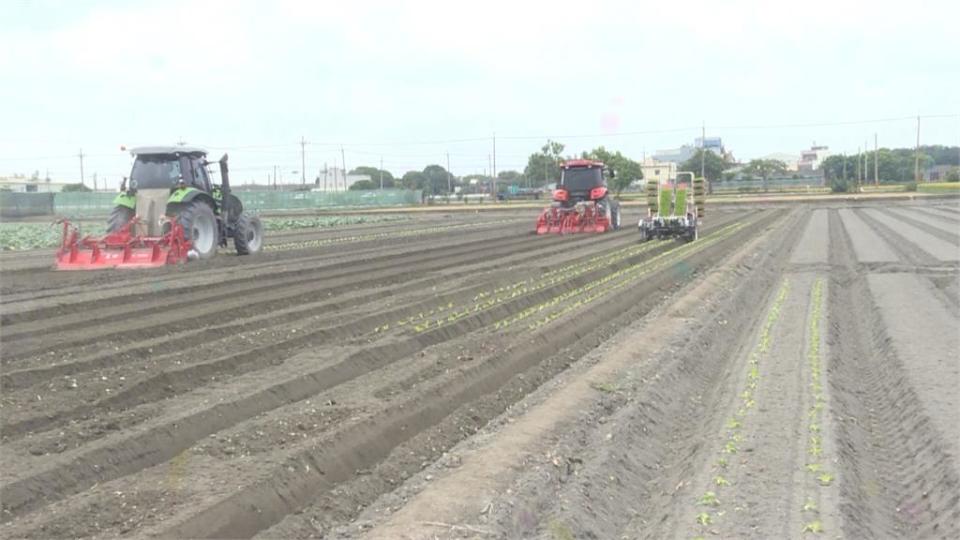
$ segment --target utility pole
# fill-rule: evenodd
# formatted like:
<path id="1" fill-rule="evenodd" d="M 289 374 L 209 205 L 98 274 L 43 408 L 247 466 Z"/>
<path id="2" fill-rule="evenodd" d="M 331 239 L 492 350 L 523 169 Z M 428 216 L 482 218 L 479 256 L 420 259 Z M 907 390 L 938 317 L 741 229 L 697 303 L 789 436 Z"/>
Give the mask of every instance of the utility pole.
<path id="1" fill-rule="evenodd" d="M 446 152 L 447 175 L 448 179 L 448 194 L 453 192 L 452 191 L 452 182 L 450 168 L 449 152 Z"/>
<path id="2" fill-rule="evenodd" d="M 384 174 L 383 165 L 383 159 L 381 155 L 380 162 L 380 168 L 379 172 L 380 178 L 380 189 L 382 190 L 384 189 L 383 180 L 383 172 Z"/>
<path id="3" fill-rule="evenodd" d="M 701 150 L 701 178 L 705 178 L 705 120 L 702 125 Z"/>
<path id="4" fill-rule="evenodd" d="M 843 172 L 843 176 L 844 184 L 846 183 L 847 177 L 847 162 L 845 154 L 846 153 L 842 154 Z"/>
<path id="5" fill-rule="evenodd" d="M 341 154 L 343 169 L 343 177 L 344 191 L 347 191 L 347 170 L 345 162 L 345 154 L 343 146 L 341 144 Z"/>
<path id="6" fill-rule="evenodd" d="M 856 177 L 858 189 L 861 182 L 861 167 L 862 159 L 861 150 L 858 146 L 857 158 Z"/>
<path id="7" fill-rule="evenodd" d="M 324 172 L 323 187 L 323 191 L 326 192 L 327 190 L 327 184 L 328 168 L 328 164 L 326 161 L 324 164 Z"/>
<path id="8" fill-rule="evenodd" d="M 875 143 L 874 166 L 874 180 L 875 186 L 879 186 L 878 165 L 878 142 L 877 133 L 875 133 Z"/>
<path id="9" fill-rule="evenodd" d="M 866 139 L 864 142 L 864 164 L 863 183 L 867 185 L 869 178 L 869 156 L 868 143 Z"/>
<path id="10" fill-rule="evenodd" d="M 920 173 L 919 164 L 920 152 L 919 148 L 920 144 L 920 117 L 918 114 L 917 119 L 917 133 L 916 137 L 915 160 L 915 182 L 918 183 L 920 182 Z"/>
<path id="11" fill-rule="evenodd" d="M 305 185 L 305 146 L 306 142 L 303 136 L 301 136 L 301 142 L 300 140 L 301 150 L 301 181 L 302 185 Z"/>
<path id="12" fill-rule="evenodd" d="M 80 169 L 80 182 L 82 186 L 84 183 L 84 171 L 83 160 L 84 156 L 82 148 L 81 148 L 78 155 L 79 159 Z"/>
<path id="13" fill-rule="evenodd" d="M 492 171 L 492 165 L 491 156 L 492 155 L 488 154 L 488 169 L 485 169 L 484 174 L 484 176 L 487 176 L 487 171 Z M 495 180 L 494 179 L 491 186 L 495 187 Z"/>
<path id="14" fill-rule="evenodd" d="M 277 190 L 278 188 L 277 167 L 275 164 L 273 167 L 273 179 L 274 189 Z"/>
<path id="15" fill-rule="evenodd" d="M 496 161 L 496 137 L 494 132 L 493 137 L 493 153 L 492 166 L 493 190 L 493 196 L 495 202 L 497 199 L 497 184 Z"/>
<path id="16" fill-rule="evenodd" d="M 95 193 L 98 189 L 97 178 L 97 173 L 95 172 L 93 176 L 93 190 Z"/>

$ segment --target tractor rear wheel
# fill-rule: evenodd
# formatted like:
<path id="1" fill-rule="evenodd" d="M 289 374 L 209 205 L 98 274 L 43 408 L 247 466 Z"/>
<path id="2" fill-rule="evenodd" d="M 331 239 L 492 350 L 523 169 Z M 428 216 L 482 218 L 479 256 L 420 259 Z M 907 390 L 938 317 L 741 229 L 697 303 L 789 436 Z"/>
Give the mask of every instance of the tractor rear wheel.
<path id="1" fill-rule="evenodd" d="M 218 227 L 217 220 L 210 206 L 198 199 L 185 205 L 180 211 L 176 218 L 183 228 L 186 239 L 192 243 L 192 249 L 200 259 L 209 259 L 215 255 L 218 244 Z"/>
<path id="2" fill-rule="evenodd" d="M 112 209 L 107 222 L 107 233 L 113 233 L 118 231 L 133 218 L 135 214 L 134 210 L 124 206 L 117 206 Z"/>
<path id="3" fill-rule="evenodd" d="M 263 227 L 259 216 L 242 213 L 237 220 L 234 226 L 234 245 L 238 255 L 244 255 L 257 253 L 262 249 L 263 241 Z"/>

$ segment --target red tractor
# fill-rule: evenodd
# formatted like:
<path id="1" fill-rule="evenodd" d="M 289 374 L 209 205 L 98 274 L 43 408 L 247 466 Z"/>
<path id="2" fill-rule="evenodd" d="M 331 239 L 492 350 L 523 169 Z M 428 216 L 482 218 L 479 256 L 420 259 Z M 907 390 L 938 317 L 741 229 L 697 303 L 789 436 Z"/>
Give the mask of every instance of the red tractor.
<path id="1" fill-rule="evenodd" d="M 543 211 L 537 221 L 536 234 L 556 233 L 561 234 L 586 232 L 601 233 L 620 229 L 621 223 L 620 203 L 611 198 L 605 176 L 614 177 L 613 169 L 605 169 L 603 162 L 583 159 L 567 161 L 561 164 L 561 177 L 553 193 L 553 204 Z"/>

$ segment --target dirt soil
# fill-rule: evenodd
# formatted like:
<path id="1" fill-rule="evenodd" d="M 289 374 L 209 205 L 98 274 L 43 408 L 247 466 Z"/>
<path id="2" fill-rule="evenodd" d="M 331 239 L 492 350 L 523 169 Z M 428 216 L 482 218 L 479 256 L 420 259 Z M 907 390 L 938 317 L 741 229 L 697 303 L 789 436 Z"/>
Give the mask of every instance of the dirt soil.
<path id="1" fill-rule="evenodd" d="M 14 538 L 210 537 L 249 538 L 960 538 L 960 356 L 960 206 L 952 200 L 926 199 L 902 202 L 848 201 L 719 209 L 709 214 L 699 241 L 640 242 L 634 227 L 608 234 L 536 237 L 530 210 L 417 215 L 407 222 L 272 234 L 263 254 L 242 258 L 223 253 L 210 261 L 151 271 L 52 272 L 50 251 L 0 255 L 0 536 Z M 640 214 L 628 209 L 624 223 L 634 223 Z"/>

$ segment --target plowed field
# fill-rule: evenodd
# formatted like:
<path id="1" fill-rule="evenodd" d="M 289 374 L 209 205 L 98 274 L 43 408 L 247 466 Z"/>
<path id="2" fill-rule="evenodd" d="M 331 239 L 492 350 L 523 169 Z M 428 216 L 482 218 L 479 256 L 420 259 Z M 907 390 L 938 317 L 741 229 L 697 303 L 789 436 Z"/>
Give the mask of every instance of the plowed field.
<path id="1" fill-rule="evenodd" d="M 263 253 L 243 258 L 230 255 L 155 271 L 52 272 L 50 251 L 1 254 L 0 536 L 35 538 L 113 537 L 640 538 L 960 537 L 960 330 L 960 214 L 955 203 L 728 208 L 711 213 L 697 242 L 640 242 L 635 227 L 604 235 L 534 236 L 531 211 L 419 215 L 403 222 L 271 234 Z"/>

